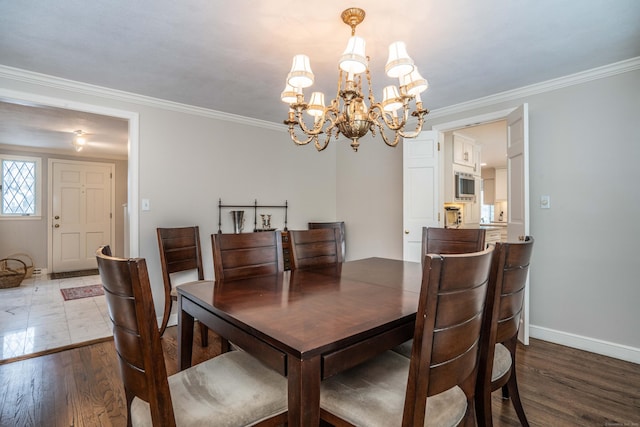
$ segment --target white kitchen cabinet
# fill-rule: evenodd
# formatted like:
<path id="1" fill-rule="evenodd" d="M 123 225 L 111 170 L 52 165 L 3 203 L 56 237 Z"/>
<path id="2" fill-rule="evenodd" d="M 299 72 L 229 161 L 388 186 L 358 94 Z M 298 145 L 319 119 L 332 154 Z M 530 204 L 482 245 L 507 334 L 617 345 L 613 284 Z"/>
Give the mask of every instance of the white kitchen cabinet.
<path id="1" fill-rule="evenodd" d="M 474 154 L 473 159 L 474 157 L 473 174 L 474 176 L 481 177 L 481 157 L 482 159 L 481 147 L 479 144 L 475 144 L 474 149 Z"/>
<path id="2" fill-rule="evenodd" d="M 453 136 L 453 162 L 457 164 L 473 168 L 477 168 L 475 163 L 476 147 L 475 140 L 465 136 L 454 133 Z"/>
<path id="3" fill-rule="evenodd" d="M 494 198 L 495 202 L 502 201 L 506 201 L 508 197 L 507 192 L 507 168 L 495 168 L 495 189 Z"/>

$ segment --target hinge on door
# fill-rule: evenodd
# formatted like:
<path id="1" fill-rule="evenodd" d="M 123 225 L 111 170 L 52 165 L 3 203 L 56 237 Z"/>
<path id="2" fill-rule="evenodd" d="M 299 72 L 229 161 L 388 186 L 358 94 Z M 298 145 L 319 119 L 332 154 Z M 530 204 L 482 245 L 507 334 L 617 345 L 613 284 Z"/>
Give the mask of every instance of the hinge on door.
<path id="1" fill-rule="evenodd" d="M 438 216 L 438 223 L 440 223 L 440 215 L 441 215 L 439 211 Z"/>
<path id="2" fill-rule="evenodd" d="M 110 213 L 110 219 L 112 219 L 112 213 Z"/>
<path id="3" fill-rule="evenodd" d="M 114 178 L 113 177 L 112 173 L 110 173 L 110 179 Z"/>
<path id="4" fill-rule="evenodd" d="M 437 151 L 440 151 L 440 142 L 438 142 L 437 145 Z"/>

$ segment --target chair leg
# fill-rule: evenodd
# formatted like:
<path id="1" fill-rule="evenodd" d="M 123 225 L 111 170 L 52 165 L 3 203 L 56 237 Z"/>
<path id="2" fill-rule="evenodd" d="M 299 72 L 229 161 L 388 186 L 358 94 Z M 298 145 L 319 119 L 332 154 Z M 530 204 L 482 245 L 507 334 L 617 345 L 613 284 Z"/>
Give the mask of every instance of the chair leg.
<path id="1" fill-rule="evenodd" d="M 162 322 L 160 327 L 159 330 L 160 336 L 162 336 L 166 330 L 169 319 L 171 313 L 173 301 L 173 298 L 169 295 L 165 295 L 165 304 Z"/>
<path id="2" fill-rule="evenodd" d="M 198 321 L 201 337 L 201 346 L 203 347 L 207 347 L 208 345 L 208 333 L 209 329 L 202 323 Z"/>
<path id="3" fill-rule="evenodd" d="M 509 390 L 507 385 L 506 384 L 501 388 L 502 398 L 504 400 L 508 400 L 510 399 L 510 395 Z"/>
<path id="4" fill-rule="evenodd" d="M 511 397 L 511 401 L 517 414 L 521 424 L 524 427 L 528 427 L 529 425 L 521 401 L 518 388 L 517 381 L 515 365 L 515 359 L 514 361 L 514 365 L 509 379 L 506 386 Z"/>
<path id="5" fill-rule="evenodd" d="M 481 427 L 492 427 L 492 414 L 491 391 L 490 387 L 484 387 L 482 392 L 476 391 L 475 400 L 475 409 L 476 415 L 477 425 Z"/>
<path id="6" fill-rule="evenodd" d="M 221 349 L 221 353 L 225 353 L 231 350 L 231 347 L 229 342 L 226 338 L 220 337 Z"/>

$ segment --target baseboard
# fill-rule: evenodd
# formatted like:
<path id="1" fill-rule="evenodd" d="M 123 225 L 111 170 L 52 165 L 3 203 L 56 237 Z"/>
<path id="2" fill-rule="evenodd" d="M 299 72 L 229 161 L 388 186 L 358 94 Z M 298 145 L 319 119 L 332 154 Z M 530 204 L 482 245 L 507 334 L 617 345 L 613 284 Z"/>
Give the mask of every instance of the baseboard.
<path id="1" fill-rule="evenodd" d="M 543 327 L 530 325 L 530 337 L 558 344 L 618 359 L 640 364 L 640 348 L 636 348 L 583 336 L 555 330 Z"/>

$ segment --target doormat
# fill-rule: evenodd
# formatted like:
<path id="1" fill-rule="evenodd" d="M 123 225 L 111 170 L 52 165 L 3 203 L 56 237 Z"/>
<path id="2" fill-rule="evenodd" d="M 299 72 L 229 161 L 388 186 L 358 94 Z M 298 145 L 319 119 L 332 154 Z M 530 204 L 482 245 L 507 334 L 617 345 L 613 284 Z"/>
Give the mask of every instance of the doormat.
<path id="1" fill-rule="evenodd" d="M 50 280 L 61 279 L 79 277 L 95 275 L 98 275 L 99 273 L 98 269 L 89 269 L 87 270 L 71 271 L 67 272 L 53 273 L 50 274 Z"/>
<path id="2" fill-rule="evenodd" d="M 60 290 L 65 301 L 98 296 L 104 295 L 104 292 L 102 284 L 97 284 L 95 285 L 91 285 L 79 287 L 69 288 L 60 289 Z"/>

